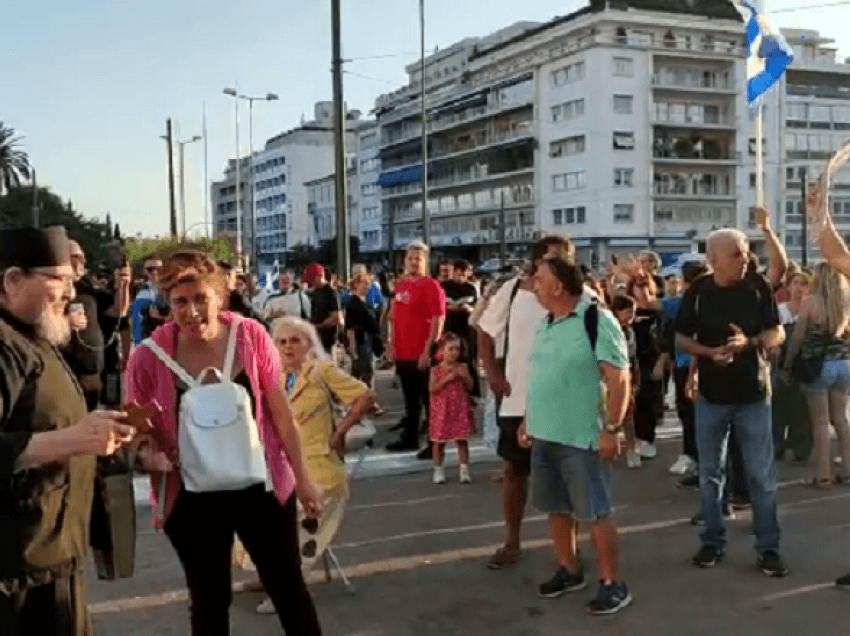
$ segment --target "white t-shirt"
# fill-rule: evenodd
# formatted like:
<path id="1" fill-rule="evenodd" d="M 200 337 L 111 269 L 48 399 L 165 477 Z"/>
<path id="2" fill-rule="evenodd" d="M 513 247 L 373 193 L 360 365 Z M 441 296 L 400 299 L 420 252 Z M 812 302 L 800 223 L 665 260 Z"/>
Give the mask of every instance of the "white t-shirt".
<path id="1" fill-rule="evenodd" d="M 308 296 L 302 290 L 297 290 L 283 295 L 277 294 L 270 296 L 265 300 L 262 313 L 265 319 L 273 313 L 284 311 L 289 316 L 302 317 L 302 303 L 303 305 L 304 316 L 309 320 L 311 309 L 311 304 Z"/>
<path id="2" fill-rule="evenodd" d="M 512 279 L 504 284 L 490 301 L 479 321 L 478 326 L 494 339 L 497 358 L 502 358 L 509 303 L 510 311 L 508 354 L 506 365 L 506 377 L 511 387 L 511 394 L 502 400 L 499 415 L 506 417 L 520 417 L 525 416 L 530 355 L 537 332 L 546 319 L 547 312 L 539 303 L 534 293 L 530 290 L 518 289 L 514 301 L 510 305 L 510 297 L 517 279 Z"/>

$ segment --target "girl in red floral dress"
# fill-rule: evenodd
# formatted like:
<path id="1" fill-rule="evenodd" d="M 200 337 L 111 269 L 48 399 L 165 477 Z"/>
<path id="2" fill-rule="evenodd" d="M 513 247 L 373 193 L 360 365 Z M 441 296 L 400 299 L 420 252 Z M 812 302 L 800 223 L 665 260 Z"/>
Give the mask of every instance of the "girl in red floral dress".
<path id="1" fill-rule="evenodd" d="M 429 387 L 430 393 L 430 437 L 433 444 L 434 484 L 442 484 L 446 482 L 443 465 L 445 446 L 447 442 L 456 441 L 458 446 L 460 483 L 472 483 L 468 465 L 468 439 L 474 430 L 473 414 L 470 395 L 473 383 L 466 365 L 461 359 L 461 341 L 458 336 L 452 333 L 446 333 L 438 342 L 437 358 L 441 361 L 431 370 Z"/>

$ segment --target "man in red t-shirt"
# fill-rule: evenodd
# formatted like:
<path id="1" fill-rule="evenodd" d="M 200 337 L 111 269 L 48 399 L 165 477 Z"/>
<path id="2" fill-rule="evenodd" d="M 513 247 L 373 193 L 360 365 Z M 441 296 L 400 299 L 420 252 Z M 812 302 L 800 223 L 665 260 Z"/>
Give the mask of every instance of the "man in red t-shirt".
<path id="1" fill-rule="evenodd" d="M 431 363 L 431 347 L 441 334 L 446 310 L 445 296 L 438 282 L 429 277 L 428 265 L 429 248 L 422 243 L 416 242 L 408 246 L 405 258 L 405 274 L 397 283 L 388 322 L 388 341 L 386 349 L 387 361 L 395 363 L 396 371 L 401 383 L 405 405 L 404 428 L 400 440 L 387 446 L 387 450 L 396 451 L 417 450 L 419 446 L 418 437 L 422 407 L 427 411 L 429 404 L 428 380 Z"/>

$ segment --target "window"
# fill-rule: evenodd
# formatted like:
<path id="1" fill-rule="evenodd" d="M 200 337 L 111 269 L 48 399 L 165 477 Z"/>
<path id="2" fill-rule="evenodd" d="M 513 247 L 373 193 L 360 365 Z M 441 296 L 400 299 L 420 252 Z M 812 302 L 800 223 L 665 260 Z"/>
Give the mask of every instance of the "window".
<path id="1" fill-rule="evenodd" d="M 634 150 L 634 132 L 619 132 L 615 131 L 613 134 L 613 148 L 617 150 Z"/>
<path id="2" fill-rule="evenodd" d="M 553 175 L 553 190 L 558 191 L 580 189 L 584 188 L 586 185 L 586 177 L 584 171 L 578 171 Z"/>
<path id="3" fill-rule="evenodd" d="M 565 121 L 573 119 L 583 115 L 585 111 L 585 100 L 583 98 L 575 100 L 569 101 L 552 107 L 551 110 L 553 122 Z"/>
<path id="4" fill-rule="evenodd" d="M 750 156 L 755 156 L 757 148 L 756 145 L 756 139 L 753 137 L 751 137 L 748 144 L 749 148 L 749 152 Z M 762 138 L 762 152 L 766 154 L 766 139 Z"/>
<path id="5" fill-rule="evenodd" d="M 634 204 L 614 204 L 614 223 L 632 223 L 634 220 Z"/>
<path id="6" fill-rule="evenodd" d="M 556 210 L 552 210 L 553 222 L 554 225 L 561 225 L 562 223 L 562 210 L 560 209 L 554 209 Z"/>
<path id="7" fill-rule="evenodd" d="M 617 76 L 632 77 L 634 74 L 634 61 L 632 58 L 618 57 L 613 57 L 614 65 L 614 75 Z"/>
<path id="8" fill-rule="evenodd" d="M 633 111 L 633 97 L 630 95 L 614 95 L 614 112 L 617 114 L 631 115 Z"/>
<path id="9" fill-rule="evenodd" d="M 634 169 L 628 168 L 616 168 L 614 171 L 614 187 L 633 187 L 633 179 Z"/>
<path id="10" fill-rule="evenodd" d="M 581 135 L 558 140 L 550 143 L 550 157 L 556 157 L 569 156 L 585 152 L 585 136 Z"/>
<path id="11" fill-rule="evenodd" d="M 585 69 L 583 60 L 581 61 L 558 69 L 550 73 L 550 81 L 553 86 L 559 86 L 575 82 L 584 78 Z"/>

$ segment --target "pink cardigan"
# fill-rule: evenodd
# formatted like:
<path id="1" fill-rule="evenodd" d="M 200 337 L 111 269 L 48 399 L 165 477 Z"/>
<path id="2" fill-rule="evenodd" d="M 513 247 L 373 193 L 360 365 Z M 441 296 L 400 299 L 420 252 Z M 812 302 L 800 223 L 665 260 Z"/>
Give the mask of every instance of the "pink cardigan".
<path id="1" fill-rule="evenodd" d="M 221 312 L 220 321 L 230 326 L 238 318 L 237 358 L 248 376 L 257 405 L 257 421 L 260 437 L 263 442 L 275 492 L 280 502 L 286 502 L 295 490 L 295 477 L 265 396 L 267 392 L 277 389 L 281 380 L 281 365 L 279 355 L 270 336 L 260 324 L 250 319 L 244 319 L 232 312 Z M 153 435 L 160 450 L 173 460 L 177 454 L 176 377 L 146 346 L 138 346 L 129 357 L 127 372 L 127 402 L 136 401 L 143 407 L 156 400 L 163 412 L 155 418 Z M 182 482 L 178 470 L 169 473 L 151 472 L 151 502 L 154 513 L 154 527 L 161 528 L 171 512 Z M 174 323 L 167 323 L 153 332 L 152 339 L 169 355 L 174 356 L 179 327 Z M 162 478 L 166 479 L 164 502 L 159 502 L 160 486 Z"/>

